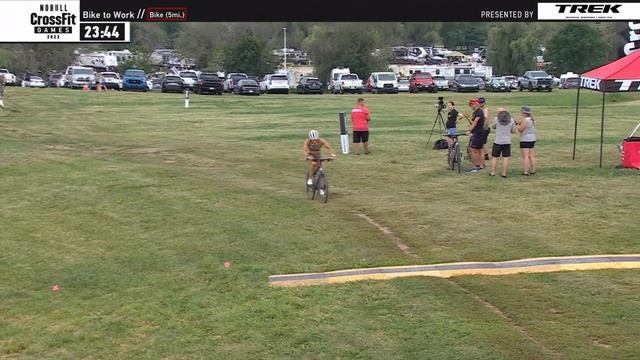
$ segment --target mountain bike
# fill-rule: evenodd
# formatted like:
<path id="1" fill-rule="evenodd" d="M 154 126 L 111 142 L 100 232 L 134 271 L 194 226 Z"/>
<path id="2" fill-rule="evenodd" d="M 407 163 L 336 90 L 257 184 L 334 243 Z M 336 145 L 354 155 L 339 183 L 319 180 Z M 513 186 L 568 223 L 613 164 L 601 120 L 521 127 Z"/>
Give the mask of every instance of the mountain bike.
<path id="1" fill-rule="evenodd" d="M 450 137 L 453 141 L 448 153 L 448 166 L 449 170 L 455 171 L 457 169 L 458 173 L 461 173 L 462 167 L 462 153 L 460 147 L 460 143 L 458 137 L 466 135 L 465 133 L 460 133 L 456 135 L 445 135 Z"/>
<path id="2" fill-rule="evenodd" d="M 312 177 L 312 184 L 310 185 L 305 182 L 307 191 L 307 195 L 313 200 L 317 198 L 320 201 L 324 203 L 328 202 L 329 192 L 329 187 L 326 175 L 324 171 L 324 161 L 330 161 L 334 158 L 318 158 L 314 160 L 318 163 L 317 164 L 316 169 Z"/>

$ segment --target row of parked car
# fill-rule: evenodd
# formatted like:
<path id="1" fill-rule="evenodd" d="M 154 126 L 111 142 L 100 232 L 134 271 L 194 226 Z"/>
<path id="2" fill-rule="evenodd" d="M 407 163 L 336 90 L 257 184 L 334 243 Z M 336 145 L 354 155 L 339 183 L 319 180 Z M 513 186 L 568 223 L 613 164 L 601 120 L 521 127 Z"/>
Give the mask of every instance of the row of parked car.
<path id="1" fill-rule="evenodd" d="M 0 68 L 0 74 L 4 76 L 6 85 L 20 85 L 32 87 L 44 87 L 51 86 L 75 88 L 81 88 L 86 85 L 93 89 L 99 84 L 109 89 L 147 91 L 156 89 L 165 92 L 182 92 L 188 89 L 199 94 L 215 94 L 230 93 L 256 95 L 263 93 L 289 93 L 290 89 L 288 78 L 283 74 L 268 74 L 261 78 L 237 72 L 228 73 L 225 78 L 220 72 L 186 70 L 171 74 L 159 73 L 147 74 L 141 69 L 127 69 L 121 78 L 118 73 L 108 71 L 96 73 L 91 67 L 69 66 L 64 73 L 50 73 L 47 78 L 26 73 L 24 79 L 20 79 L 5 69 Z M 330 80 L 325 87 L 317 77 L 307 76 L 301 77 L 295 89 L 299 94 L 322 94 L 325 90 L 331 93 L 361 93 L 365 92 L 378 93 L 418 92 L 425 91 L 433 93 L 438 91 L 449 90 L 457 92 L 470 91 L 475 92 L 483 90 L 495 92 L 550 90 L 557 83 L 560 88 L 573 88 L 579 86 L 579 75 L 571 73 L 565 74 L 559 79 L 542 71 L 528 71 L 521 77 L 511 76 L 493 77 L 488 81 L 470 74 L 459 74 L 451 82 L 443 76 L 433 76 L 427 72 L 415 72 L 408 78 L 398 78 L 394 72 L 373 72 L 366 80 L 362 80 L 347 68 L 337 68 L 332 70 Z"/>

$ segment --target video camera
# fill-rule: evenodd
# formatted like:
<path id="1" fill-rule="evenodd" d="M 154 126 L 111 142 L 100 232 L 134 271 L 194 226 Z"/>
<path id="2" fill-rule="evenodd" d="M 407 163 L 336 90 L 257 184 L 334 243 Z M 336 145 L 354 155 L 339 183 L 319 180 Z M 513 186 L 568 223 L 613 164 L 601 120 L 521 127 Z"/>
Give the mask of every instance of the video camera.
<path id="1" fill-rule="evenodd" d="M 446 106 L 444 102 L 444 98 L 441 96 L 438 97 L 438 101 L 435 105 L 434 103 L 434 107 L 440 111 L 444 109 L 445 109 Z"/>

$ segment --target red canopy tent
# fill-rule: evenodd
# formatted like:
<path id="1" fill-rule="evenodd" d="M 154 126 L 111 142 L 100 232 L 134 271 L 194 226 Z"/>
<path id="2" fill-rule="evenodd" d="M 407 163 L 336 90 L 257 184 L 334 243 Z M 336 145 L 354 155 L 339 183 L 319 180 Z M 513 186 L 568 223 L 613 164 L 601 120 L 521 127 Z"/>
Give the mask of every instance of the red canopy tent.
<path id="1" fill-rule="evenodd" d="M 582 88 L 603 92 L 601 123 L 600 164 L 602 168 L 602 157 L 604 122 L 605 100 L 605 94 L 608 92 L 623 92 L 640 91 L 640 51 L 635 51 L 628 55 L 612 62 L 581 74 L 580 84 L 577 95 L 576 112 L 574 134 L 573 157 L 575 161 L 575 156 L 580 90 Z"/>

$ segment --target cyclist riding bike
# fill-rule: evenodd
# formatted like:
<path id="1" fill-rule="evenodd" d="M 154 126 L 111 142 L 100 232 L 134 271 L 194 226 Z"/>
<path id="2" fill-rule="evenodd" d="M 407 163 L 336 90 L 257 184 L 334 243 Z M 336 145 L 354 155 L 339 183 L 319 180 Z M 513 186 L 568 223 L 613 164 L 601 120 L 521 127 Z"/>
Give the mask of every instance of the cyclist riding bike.
<path id="1" fill-rule="evenodd" d="M 319 163 L 317 159 L 321 159 L 321 150 L 324 146 L 330 153 L 330 158 L 335 158 L 331 144 L 326 140 L 324 138 L 320 138 L 317 130 L 310 130 L 308 138 L 304 142 L 303 149 L 304 153 L 309 165 L 307 176 L 307 185 L 313 185 L 313 176 L 318 167 Z"/>

